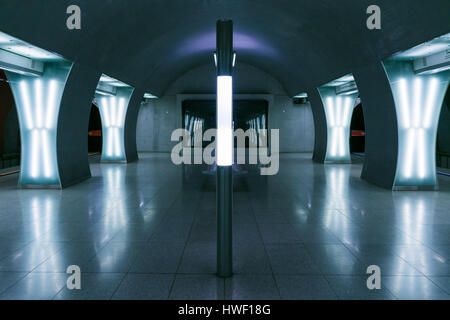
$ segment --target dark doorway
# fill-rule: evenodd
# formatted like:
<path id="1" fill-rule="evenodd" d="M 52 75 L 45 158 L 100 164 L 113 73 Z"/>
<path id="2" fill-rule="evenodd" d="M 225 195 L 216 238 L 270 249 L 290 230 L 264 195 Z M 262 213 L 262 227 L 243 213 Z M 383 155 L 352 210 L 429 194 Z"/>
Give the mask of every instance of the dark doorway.
<path id="1" fill-rule="evenodd" d="M 89 122 L 88 137 L 88 149 L 89 153 L 102 153 L 102 126 L 100 113 L 98 107 L 94 104 L 92 104 Z"/>
<path id="2" fill-rule="evenodd" d="M 20 130 L 18 117 L 14 99 L 11 89 L 4 72 L 0 69 L 0 169 L 12 167 L 20 165 L 20 156 L 21 152 L 20 137 Z"/>
<path id="3" fill-rule="evenodd" d="M 351 128 L 350 147 L 350 152 L 355 153 L 359 153 L 363 154 L 365 151 L 365 125 L 364 121 L 363 110 L 361 102 L 354 108 L 350 128 Z"/>
<path id="4" fill-rule="evenodd" d="M 441 110 L 438 126 L 437 140 L 436 147 L 436 158 L 437 166 L 443 168 L 450 168 L 450 88 L 448 88 L 446 94 Z"/>
<path id="5" fill-rule="evenodd" d="M 268 102 L 265 100 L 233 100 L 233 120 L 234 130 L 241 129 L 245 131 L 253 127 L 259 135 L 261 130 L 268 128 Z M 203 132 L 212 128 L 216 128 L 216 100 L 185 100 L 182 104 L 182 122 L 183 128 L 188 130 L 193 138 L 193 134 L 195 126 L 201 123 Z M 211 142 L 203 142 L 203 147 L 204 147 Z M 248 147 L 248 141 L 246 141 L 246 147 Z"/>

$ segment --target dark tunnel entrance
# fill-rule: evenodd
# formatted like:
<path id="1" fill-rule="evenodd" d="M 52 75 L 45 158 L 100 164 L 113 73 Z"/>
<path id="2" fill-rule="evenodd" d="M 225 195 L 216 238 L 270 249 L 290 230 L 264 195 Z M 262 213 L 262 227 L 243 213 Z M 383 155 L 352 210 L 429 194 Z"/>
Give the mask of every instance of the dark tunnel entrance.
<path id="1" fill-rule="evenodd" d="M 234 130 L 241 129 L 245 131 L 251 128 L 255 129 L 257 136 L 262 132 L 260 131 L 268 128 L 268 102 L 265 100 L 233 100 L 233 124 Z M 182 120 L 183 128 L 188 130 L 193 140 L 195 127 L 201 122 L 203 134 L 207 129 L 216 128 L 216 100 L 184 100 L 182 106 Z M 211 142 L 205 141 L 203 143 L 203 148 Z M 246 148 L 248 148 L 248 142 L 246 139 Z"/>
<path id="2" fill-rule="evenodd" d="M 450 167 L 450 87 L 447 90 L 441 110 L 438 126 L 437 138 L 436 149 L 436 157 L 437 167 L 449 169 Z"/>
<path id="3" fill-rule="evenodd" d="M 353 154 L 364 154 L 365 150 L 365 127 L 363 111 L 362 105 L 361 101 L 359 101 L 353 111 L 350 128 L 351 129 L 350 142 L 350 152 Z"/>
<path id="4" fill-rule="evenodd" d="M 102 150 L 102 126 L 100 113 L 98 108 L 93 102 L 91 109 L 89 121 L 88 134 L 88 150 L 89 154 L 97 154 L 97 153 L 101 154 Z"/>
<path id="5" fill-rule="evenodd" d="M 20 166 L 21 147 L 20 130 L 18 116 L 13 95 L 4 71 L 0 70 L 0 170 Z"/>
<path id="6" fill-rule="evenodd" d="M 254 129 L 254 133 L 245 139 L 245 150 L 239 149 L 240 152 L 245 152 L 245 163 L 249 163 L 250 151 L 250 139 L 253 139 L 253 143 L 257 143 L 259 136 L 263 130 L 268 128 L 268 102 L 265 100 L 233 100 L 233 126 L 234 130 L 241 129 L 245 132 L 249 129 Z M 209 129 L 216 129 L 216 100 L 185 100 L 182 104 L 182 127 L 189 132 L 191 139 L 190 145 L 192 150 L 195 150 L 194 141 L 194 133 L 201 124 L 202 128 L 202 135 Z M 251 173 L 259 172 L 257 166 L 238 164 L 236 160 L 238 152 L 236 148 L 238 148 L 237 138 L 235 136 L 234 143 L 234 158 L 233 171 L 235 175 L 245 175 Z M 193 176 L 196 171 L 195 166 L 183 166 L 183 179 L 186 180 Z M 210 175 L 214 173 L 216 169 L 215 163 L 210 165 L 206 164 L 199 167 L 203 169 L 202 173 Z M 215 138 L 210 141 L 203 141 L 202 147 L 203 151 Z M 236 190 L 241 187 L 238 182 L 234 189 Z M 214 185 L 212 182 L 209 186 L 214 189 Z"/>

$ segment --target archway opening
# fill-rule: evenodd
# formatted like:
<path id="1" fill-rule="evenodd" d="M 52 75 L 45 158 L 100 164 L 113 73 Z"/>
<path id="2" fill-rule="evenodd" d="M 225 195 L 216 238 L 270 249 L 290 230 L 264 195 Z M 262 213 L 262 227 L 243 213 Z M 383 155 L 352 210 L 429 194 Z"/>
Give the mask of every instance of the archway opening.
<path id="1" fill-rule="evenodd" d="M 365 125 L 362 104 L 359 98 L 353 111 L 350 127 L 351 131 L 350 140 L 350 152 L 354 155 L 363 156 L 365 151 Z"/>
<path id="2" fill-rule="evenodd" d="M 20 130 L 18 116 L 12 91 L 5 74 L 3 70 L 0 70 L 0 174 L 7 174 L 10 172 L 14 172 L 20 167 L 21 147 Z"/>
<path id="3" fill-rule="evenodd" d="M 438 126 L 437 138 L 436 149 L 436 164 L 438 168 L 446 169 L 450 169 L 450 86 L 447 90 L 441 110 L 440 115 Z M 446 170 L 448 174 L 448 170 Z"/>
<path id="4" fill-rule="evenodd" d="M 88 132 L 88 151 L 90 155 L 94 155 L 101 154 L 102 150 L 102 125 L 100 113 L 97 105 L 93 103 L 91 109 L 89 121 Z"/>

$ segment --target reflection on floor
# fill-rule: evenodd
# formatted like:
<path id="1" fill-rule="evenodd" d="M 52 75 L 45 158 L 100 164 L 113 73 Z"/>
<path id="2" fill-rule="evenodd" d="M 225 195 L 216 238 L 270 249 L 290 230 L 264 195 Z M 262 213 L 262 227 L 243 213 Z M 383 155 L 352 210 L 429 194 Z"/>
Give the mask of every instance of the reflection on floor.
<path id="1" fill-rule="evenodd" d="M 130 165 L 92 163 L 92 179 L 62 191 L 52 190 L 20 190 L 16 188 L 17 175 L 0 178 L 0 299 L 231 299 L 332 299 L 347 298 L 370 299 L 450 299 L 450 177 L 439 176 L 440 192 L 392 192 L 375 187 L 359 179 L 361 164 L 345 165 L 314 165 L 310 155 L 300 154 L 281 155 L 279 175 L 270 177 L 258 176 L 256 168 L 248 168 L 249 174 L 235 176 L 234 247 L 234 277 L 225 281 L 214 276 L 216 266 L 215 175 L 202 174 L 202 166 L 175 167 L 166 154 L 142 154 L 139 162 Z M 79 265 L 82 273 L 81 290 L 67 290 L 65 269 L 70 265 Z M 368 290 L 366 269 L 370 264 L 381 267 L 381 290 Z"/>

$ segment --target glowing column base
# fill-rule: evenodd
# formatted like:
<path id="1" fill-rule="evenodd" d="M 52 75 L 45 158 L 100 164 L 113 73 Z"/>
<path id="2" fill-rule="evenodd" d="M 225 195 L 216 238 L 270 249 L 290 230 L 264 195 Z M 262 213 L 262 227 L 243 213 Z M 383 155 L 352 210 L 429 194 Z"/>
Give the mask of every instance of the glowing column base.
<path id="1" fill-rule="evenodd" d="M 334 88 L 323 87 L 319 89 L 325 111 L 327 126 L 327 149 L 325 158 L 325 162 L 332 163 L 351 163 L 349 140 L 350 138 L 350 123 L 354 105 L 358 94 L 344 95 L 337 95 Z"/>
<path id="2" fill-rule="evenodd" d="M 128 106 L 133 90 L 128 88 L 118 88 L 116 96 L 97 96 L 98 105 L 102 121 L 102 128 L 103 144 L 101 161 L 109 162 L 126 162 L 124 135 L 124 130 L 126 114 Z"/>
<path id="3" fill-rule="evenodd" d="M 28 76 L 10 72 L 6 73 L 14 96 L 19 119 L 21 138 L 21 170 L 19 184 L 24 187 L 40 187 L 44 186 L 51 187 L 60 187 L 61 185 L 57 161 L 56 139 L 58 116 L 62 96 L 68 76 L 70 72 L 70 65 L 56 65 L 48 63 L 42 76 L 38 77 Z"/>
<path id="4" fill-rule="evenodd" d="M 398 127 L 398 150 L 396 174 L 394 184 L 394 189 L 406 189 L 435 188 L 437 183 L 436 174 L 436 137 L 440 111 L 450 77 L 450 72 L 445 72 L 429 75 L 416 75 L 410 62 L 396 61 L 389 61 L 384 64 L 390 83 L 395 103 Z"/>

